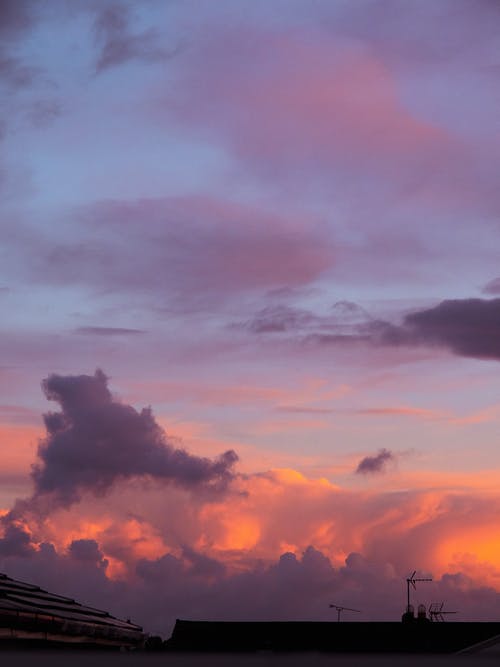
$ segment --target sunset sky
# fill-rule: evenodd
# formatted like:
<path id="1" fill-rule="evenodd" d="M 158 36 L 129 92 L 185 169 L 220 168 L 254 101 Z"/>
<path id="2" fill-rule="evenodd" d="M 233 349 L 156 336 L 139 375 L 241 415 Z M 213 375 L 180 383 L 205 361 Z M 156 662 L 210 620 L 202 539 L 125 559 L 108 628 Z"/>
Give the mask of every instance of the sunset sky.
<path id="1" fill-rule="evenodd" d="M 70 0 L 2 0 L 0 7 L 0 305 L 3 312 L 0 363 L 0 571 L 139 622 L 148 631 L 168 636 L 174 619 L 333 619 L 330 602 L 362 610 L 355 620 L 398 620 L 405 606 L 405 577 L 414 570 L 435 581 L 417 587 L 414 603 L 443 602 L 463 619 L 500 619 L 500 92 L 500 5 L 493 0 Z"/>

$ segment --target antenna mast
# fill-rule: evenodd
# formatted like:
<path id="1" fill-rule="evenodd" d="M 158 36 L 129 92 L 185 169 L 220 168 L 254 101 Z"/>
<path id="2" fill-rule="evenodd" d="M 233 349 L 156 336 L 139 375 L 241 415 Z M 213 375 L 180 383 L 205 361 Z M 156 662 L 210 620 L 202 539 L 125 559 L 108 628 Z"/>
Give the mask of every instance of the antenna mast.
<path id="1" fill-rule="evenodd" d="M 443 610 L 444 602 L 441 602 L 441 604 L 435 602 L 430 604 L 429 611 L 430 621 L 439 621 L 444 622 L 444 614 L 456 614 L 456 611 Z"/>
<path id="2" fill-rule="evenodd" d="M 410 584 L 416 591 L 416 582 L 432 582 L 432 578 L 415 578 L 416 570 L 409 576 L 411 577 L 406 578 L 407 586 L 407 612 L 411 611 L 410 610 Z"/>
<path id="3" fill-rule="evenodd" d="M 341 612 L 345 610 L 346 611 L 350 611 L 360 613 L 362 612 L 359 610 L 354 609 L 336 605 L 334 604 L 330 604 L 329 607 L 331 608 L 335 608 L 337 611 L 337 622 L 341 622 L 340 621 Z"/>

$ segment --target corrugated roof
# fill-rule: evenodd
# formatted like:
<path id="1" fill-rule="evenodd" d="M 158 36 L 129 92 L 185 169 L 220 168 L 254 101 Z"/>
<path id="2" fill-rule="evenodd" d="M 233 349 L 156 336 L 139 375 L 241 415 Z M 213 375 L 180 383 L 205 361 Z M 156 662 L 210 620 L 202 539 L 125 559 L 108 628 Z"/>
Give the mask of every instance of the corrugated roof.
<path id="1" fill-rule="evenodd" d="M 97 629 L 100 636 L 109 635 L 115 639 L 122 638 L 132 641 L 139 641 L 143 638 L 142 627 L 129 621 L 118 619 L 105 611 L 81 604 L 71 598 L 51 593 L 37 586 L 13 579 L 4 574 L 0 574 L 0 626 L 4 627 L 9 625 L 18 626 L 21 618 L 29 617 L 32 626 L 38 623 L 56 622 L 59 627 L 63 626 L 69 634 L 74 634 L 77 628 L 80 634 L 95 636 Z"/>

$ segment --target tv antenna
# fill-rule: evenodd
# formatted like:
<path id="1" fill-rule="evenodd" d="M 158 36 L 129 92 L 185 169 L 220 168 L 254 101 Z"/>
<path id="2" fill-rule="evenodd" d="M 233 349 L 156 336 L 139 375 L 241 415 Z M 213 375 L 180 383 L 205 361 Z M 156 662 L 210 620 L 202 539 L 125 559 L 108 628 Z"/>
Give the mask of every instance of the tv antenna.
<path id="1" fill-rule="evenodd" d="M 361 613 L 361 611 L 356 609 L 348 608 L 346 607 L 333 604 L 330 604 L 329 607 L 331 608 L 335 608 L 337 611 L 337 622 L 340 622 L 340 618 L 342 610 L 343 611 L 350 611 L 354 612 Z"/>
<path id="2" fill-rule="evenodd" d="M 439 603 L 433 602 L 429 607 L 429 615 L 431 621 L 439 621 L 444 622 L 444 615 L 449 614 L 456 614 L 456 611 L 448 611 L 443 609 L 444 602 Z"/>
<path id="3" fill-rule="evenodd" d="M 406 578 L 407 586 L 407 610 L 410 611 L 410 584 L 416 591 L 416 582 L 432 582 L 432 578 L 416 578 L 416 569 L 410 577 Z"/>

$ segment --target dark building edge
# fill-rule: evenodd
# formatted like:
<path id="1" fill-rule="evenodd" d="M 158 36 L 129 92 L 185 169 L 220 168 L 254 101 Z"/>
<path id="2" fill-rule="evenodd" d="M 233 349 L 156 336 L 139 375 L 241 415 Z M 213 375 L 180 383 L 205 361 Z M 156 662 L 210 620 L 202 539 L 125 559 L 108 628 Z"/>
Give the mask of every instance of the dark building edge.
<path id="1" fill-rule="evenodd" d="M 491 644 L 500 633 L 500 622 L 405 623 L 391 622 L 272 622 L 190 621 L 177 619 L 170 639 L 165 642 L 165 650 L 177 652 L 252 652 L 264 650 L 282 652 L 316 651 L 330 653 L 424 653 L 449 654 L 464 651 L 474 646 Z"/>

